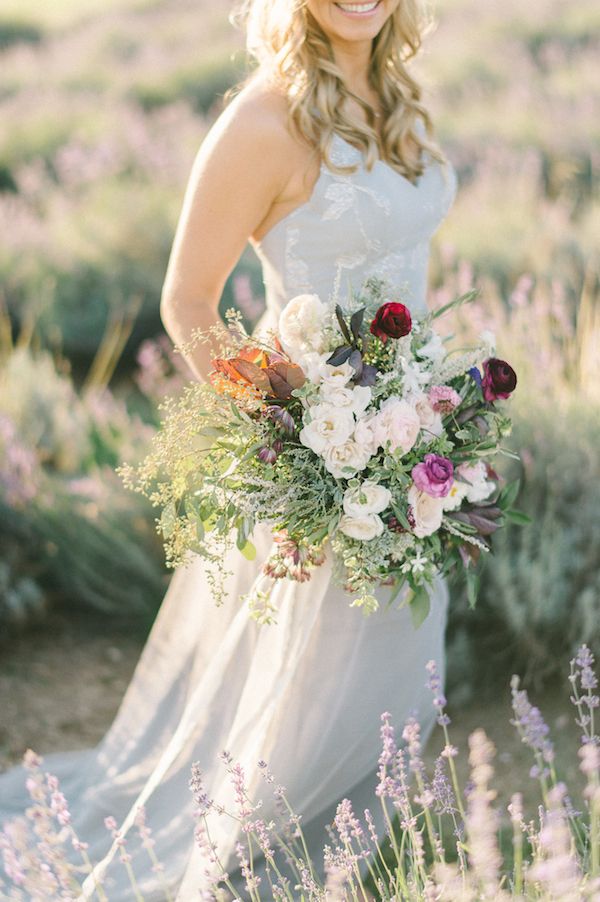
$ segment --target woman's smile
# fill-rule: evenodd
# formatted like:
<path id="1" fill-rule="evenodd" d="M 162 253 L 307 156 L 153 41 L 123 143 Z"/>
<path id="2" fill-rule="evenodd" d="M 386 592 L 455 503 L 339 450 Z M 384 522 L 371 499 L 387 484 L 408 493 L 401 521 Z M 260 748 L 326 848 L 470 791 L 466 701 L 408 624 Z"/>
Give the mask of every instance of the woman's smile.
<path id="1" fill-rule="evenodd" d="M 363 18 L 368 17 L 376 12 L 378 8 L 381 4 L 381 0 L 372 0 L 372 2 L 362 3 L 347 3 L 337 2 L 333 4 L 343 15 L 355 18 Z"/>

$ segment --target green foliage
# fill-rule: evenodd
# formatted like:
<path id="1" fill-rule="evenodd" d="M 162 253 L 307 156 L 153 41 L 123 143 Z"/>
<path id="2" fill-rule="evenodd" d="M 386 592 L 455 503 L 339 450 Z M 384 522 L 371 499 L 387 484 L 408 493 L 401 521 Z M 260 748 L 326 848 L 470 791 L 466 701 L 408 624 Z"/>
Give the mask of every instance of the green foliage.
<path id="1" fill-rule="evenodd" d="M 37 44 L 43 39 L 43 31 L 38 26 L 26 21 L 15 18 L 10 18 L 4 15 L 0 17 L 0 51 L 14 44 L 22 43 Z"/>
<path id="2" fill-rule="evenodd" d="M 141 454 L 150 434 L 148 428 L 107 390 L 90 383 L 84 392 L 76 387 L 65 365 L 44 351 L 36 353 L 23 344 L 17 348 L 6 348 L 0 368 L 0 628 L 20 625 L 44 613 L 50 604 L 89 606 L 118 617 L 134 615 L 149 625 L 165 589 L 162 556 L 152 525 L 150 506 L 126 492 L 113 470 L 123 454 Z"/>

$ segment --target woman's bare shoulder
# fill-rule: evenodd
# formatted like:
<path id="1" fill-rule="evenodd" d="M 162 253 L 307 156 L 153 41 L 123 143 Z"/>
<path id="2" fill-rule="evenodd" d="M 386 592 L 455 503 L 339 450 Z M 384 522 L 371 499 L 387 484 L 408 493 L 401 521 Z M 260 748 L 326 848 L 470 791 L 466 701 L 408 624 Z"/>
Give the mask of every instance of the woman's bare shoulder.
<path id="1" fill-rule="evenodd" d="M 231 143 L 252 155 L 268 152 L 272 164 L 277 165 L 278 161 L 285 161 L 288 154 L 294 156 L 305 151 L 300 141 L 292 134 L 289 125 L 288 102 L 282 91 L 263 76 L 256 76 L 248 82 L 227 106 L 211 130 L 214 139 Z"/>

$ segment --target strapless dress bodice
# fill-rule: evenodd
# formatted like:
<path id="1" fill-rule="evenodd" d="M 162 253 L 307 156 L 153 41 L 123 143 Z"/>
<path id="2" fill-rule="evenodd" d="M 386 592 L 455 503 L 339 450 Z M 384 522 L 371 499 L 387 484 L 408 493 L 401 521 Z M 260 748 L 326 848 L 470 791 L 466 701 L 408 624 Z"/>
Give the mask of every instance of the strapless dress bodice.
<path id="1" fill-rule="evenodd" d="M 359 289 L 368 277 L 376 276 L 387 281 L 401 291 L 404 302 L 416 314 L 425 312 L 430 240 L 448 212 L 455 197 L 457 185 L 456 173 L 451 163 L 441 164 L 428 154 L 424 171 L 415 185 L 385 162 L 378 160 L 370 171 L 364 166 L 362 152 L 336 134 L 333 141 L 331 157 L 335 165 L 359 164 L 355 171 L 347 174 L 336 174 L 323 163 L 310 199 L 280 221 L 254 246 L 263 268 L 268 318 L 275 317 L 292 297 L 305 293 L 316 293 L 325 301 L 345 305 L 351 292 Z"/>

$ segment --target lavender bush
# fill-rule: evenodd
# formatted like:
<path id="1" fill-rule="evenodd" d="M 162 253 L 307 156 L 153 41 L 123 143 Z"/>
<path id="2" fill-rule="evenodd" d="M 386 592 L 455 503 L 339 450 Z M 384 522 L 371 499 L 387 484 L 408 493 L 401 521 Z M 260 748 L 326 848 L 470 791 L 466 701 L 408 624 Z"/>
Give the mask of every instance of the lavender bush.
<path id="1" fill-rule="evenodd" d="M 43 309 L 46 341 L 52 342 L 56 326 L 69 353 L 92 354 L 98 331 L 110 313 L 134 296 L 142 300 L 142 311 L 130 349 L 158 328 L 158 298 L 184 187 L 197 147 L 220 106 L 223 92 L 243 72 L 242 35 L 225 23 L 231 5 L 200 1 L 193 6 L 137 0 L 88 0 L 44 6 L 31 0 L 12 0 L 4 5 L 0 22 L 9 38 L 0 49 L 3 77 L 0 116 L 12 125 L 0 134 L 0 276 L 16 316 L 24 300 L 37 299 Z M 473 261 L 477 280 L 490 277 L 506 295 L 523 271 L 560 279 L 571 311 L 577 304 L 587 263 L 596 257 L 598 109 L 598 15 L 595 0 L 566 4 L 561 0 L 506 1 L 500 18 L 495 7 L 468 0 L 438 0 L 438 25 L 418 66 L 427 83 L 442 142 L 459 170 L 461 188 L 452 214 L 437 236 L 432 274 L 441 279 L 444 246 L 450 239 L 459 257 Z M 251 276 L 255 290 L 261 285 L 256 260 L 248 254 L 237 271 Z M 224 306 L 233 302 L 233 283 L 228 283 Z"/>
<path id="2" fill-rule="evenodd" d="M 235 789 L 236 811 L 226 812 L 207 794 L 199 765 L 194 765 L 190 783 L 196 810 L 195 836 L 213 884 L 210 898 L 299 900 L 410 900 L 416 902 L 435 900 L 574 900 L 600 898 L 600 738 L 594 716 L 600 704 L 593 655 L 584 644 L 570 664 L 569 687 L 580 739 L 578 753 L 582 785 L 571 794 L 557 771 L 552 741 L 540 711 L 534 706 L 516 676 L 511 680 L 512 724 L 532 756 L 531 778 L 538 784 L 539 803 L 534 811 L 525 810 L 522 793 L 515 787 L 505 811 L 495 802 L 493 758 L 497 751 L 483 730 L 477 729 L 468 737 L 469 780 L 461 786 L 456 764 L 459 751 L 451 742 L 446 704 L 435 662 L 427 663 L 428 679 L 443 744 L 430 773 L 425 765 L 418 721 L 409 716 L 398 738 L 388 714 L 383 713 L 378 778 L 373 804 L 381 807 L 387 825 L 383 839 L 376 834 L 372 811 L 355 812 L 347 799 L 340 804 L 320 860 L 309 858 L 299 818 L 290 808 L 284 787 L 278 786 L 265 761 L 258 762 L 266 790 L 276 797 L 277 818 L 268 822 L 261 818 L 260 803 L 247 797 L 245 772 L 226 751 L 220 756 Z M 24 816 L 4 825 L 0 838 L 5 878 L 3 899 L 33 898 L 75 899 L 82 882 L 93 870 L 84 839 L 75 834 L 67 802 L 55 777 L 43 771 L 43 760 L 29 750 L 24 759 L 31 805 Z M 244 841 L 237 844 L 237 875 L 225 873 L 209 834 L 212 816 L 229 817 L 242 826 Z M 115 819 L 109 816 L 104 823 L 120 851 L 114 866 L 125 868 L 137 900 L 144 900 L 127 849 L 128 836 L 122 834 Z M 142 808 L 135 819 L 138 836 L 159 879 L 162 871 Z M 100 879 L 96 884 L 97 898 L 110 902 Z M 164 900 L 172 900 L 176 892 L 164 882 Z M 508 849 L 499 841 L 508 835 Z"/>
<path id="3" fill-rule="evenodd" d="M 0 626 L 21 625 L 45 612 L 50 601 L 95 607 L 119 615 L 153 616 L 165 588 L 160 551 L 149 508 L 125 491 L 113 468 L 125 456 L 143 455 L 152 430 L 102 383 L 107 367 L 98 365 L 91 367 L 97 378 L 78 388 L 63 360 L 34 347 L 24 332 L 13 345 L 6 329 L 0 353 Z M 107 357 L 102 344 L 97 360 Z"/>
<path id="4" fill-rule="evenodd" d="M 522 477 L 519 505 L 533 520 L 525 529 L 509 527 L 499 540 L 483 571 L 479 611 L 466 611 L 466 605 L 455 604 L 450 626 L 450 678 L 453 685 L 494 687 L 498 671 L 520 669 L 527 681 L 534 678 L 539 682 L 557 676 L 568 661 L 570 649 L 585 641 L 597 652 L 600 648 L 597 625 L 600 612 L 600 519 L 600 463 L 596 449 L 600 440 L 600 334 L 595 277 L 590 270 L 574 314 L 568 302 L 565 285 L 553 279 L 526 273 L 506 300 L 491 280 L 483 281 L 481 300 L 466 313 L 459 313 L 453 326 L 467 338 L 488 328 L 495 333 L 500 353 L 508 354 L 518 370 L 524 391 L 515 396 L 513 442 L 524 464 L 510 478 Z M 434 303 L 443 304 L 455 290 L 469 290 L 474 278 L 472 267 L 448 256 L 445 286 L 434 293 Z"/>

